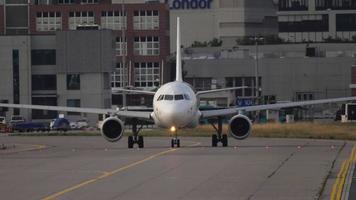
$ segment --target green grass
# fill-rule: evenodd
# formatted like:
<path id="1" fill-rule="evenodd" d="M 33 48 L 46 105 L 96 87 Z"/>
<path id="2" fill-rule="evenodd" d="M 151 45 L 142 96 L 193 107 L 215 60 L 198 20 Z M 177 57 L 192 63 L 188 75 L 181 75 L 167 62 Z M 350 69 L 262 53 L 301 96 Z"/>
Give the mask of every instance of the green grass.
<path id="1" fill-rule="evenodd" d="M 278 123 L 254 124 L 253 126 L 252 133 L 252 137 L 279 138 L 303 138 L 326 139 L 355 140 L 356 140 L 356 124 L 350 123 L 316 123 L 307 122 L 303 123 L 282 124 Z M 74 131 L 76 132 L 56 133 L 58 132 L 46 133 L 14 133 L 10 135 L 18 136 L 20 135 L 23 136 L 96 136 L 100 135 L 100 131 L 92 131 L 88 132 L 84 131 Z M 216 132 L 210 125 L 204 125 L 198 127 L 194 129 L 189 129 L 179 130 L 178 134 L 181 137 L 189 136 L 204 137 L 209 137 Z M 141 131 L 140 134 L 144 136 L 151 136 L 170 137 L 172 136 L 169 130 L 165 129 L 153 129 L 151 130 L 147 129 Z M 228 133 L 228 125 L 223 126 L 224 133 Z M 124 135 L 131 135 L 130 130 L 126 130 Z"/>

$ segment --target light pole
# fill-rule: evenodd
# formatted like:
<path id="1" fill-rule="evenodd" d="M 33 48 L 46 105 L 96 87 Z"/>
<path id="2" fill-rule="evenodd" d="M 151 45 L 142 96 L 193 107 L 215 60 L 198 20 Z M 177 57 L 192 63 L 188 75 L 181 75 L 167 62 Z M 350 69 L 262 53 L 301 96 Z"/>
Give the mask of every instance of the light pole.
<path id="1" fill-rule="evenodd" d="M 258 49 L 258 43 L 259 41 L 263 41 L 265 39 L 262 37 L 258 37 L 256 36 L 251 39 L 255 42 L 255 99 L 256 97 L 255 101 L 257 105 L 259 98 L 259 90 L 260 92 L 259 83 L 259 65 L 258 58 L 259 60 L 258 52 L 259 54 Z"/>

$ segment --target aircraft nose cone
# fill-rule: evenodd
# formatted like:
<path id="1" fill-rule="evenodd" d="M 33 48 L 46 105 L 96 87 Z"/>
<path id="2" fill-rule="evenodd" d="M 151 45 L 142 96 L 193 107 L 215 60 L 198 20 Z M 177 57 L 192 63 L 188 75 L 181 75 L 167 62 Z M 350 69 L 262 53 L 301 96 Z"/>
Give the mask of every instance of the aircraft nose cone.
<path id="1" fill-rule="evenodd" d="M 164 121 L 167 127 L 175 126 L 180 127 L 185 126 L 187 122 L 187 118 L 188 116 L 184 113 L 186 113 L 184 108 L 182 107 L 172 107 L 164 110 L 162 110 L 162 121 Z"/>

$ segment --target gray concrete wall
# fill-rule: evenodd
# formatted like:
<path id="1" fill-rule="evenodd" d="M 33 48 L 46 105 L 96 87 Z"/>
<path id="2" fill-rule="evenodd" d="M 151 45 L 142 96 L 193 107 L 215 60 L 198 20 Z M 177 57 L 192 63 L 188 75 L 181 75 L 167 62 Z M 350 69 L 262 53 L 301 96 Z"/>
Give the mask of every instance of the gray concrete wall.
<path id="1" fill-rule="evenodd" d="M 82 31 L 64 31 L 56 32 L 57 65 L 58 73 L 62 73 L 66 72 L 71 73 L 87 73 L 108 72 L 112 72 L 114 65 L 114 38 L 110 30 L 99 30 L 101 31 L 94 30 L 92 31 L 86 30 Z"/>
<path id="2" fill-rule="evenodd" d="M 81 80 L 80 90 L 67 90 L 66 83 L 66 74 L 62 73 L 57 75 L 57 87 L 58 105 L 67 106 L 67 99 L 80 99 L 81 104 L 80 106 L 84 108 L 111 108 L 111 90 L 104 87 L 106 81 L 103 73 L 84 73 L 80 75 L 80 82 Z M 95 125 L 98 120 L 98 115 L 91 114 L 87 114 L 83 113 L 79 115 L 68 115 L 62 112 L 69 120 L 73 121 L 84 118 L 88 119 L 91 125 Z"/>
<path id="3" fill-rule="evenodd" d="M 20 87 L 20 104 L 31 104 L 31 75 L 30 52 L 31 42 L 29 36 L 0 36 L 0 53 L 1 57 L 0 62 L 0 100 L 9 100 L 9 103 L 13 103 L 13 62 L 12 51 L 17 48 L 19 51 Z M 19 111 L 21 115 L 28 119 L 31 115 L 29 110 L 24 109 Z M 9 112 L 6 113 L 7 118 L 9 119 L 13 112 L 13 109 L 9 109 Z"/>

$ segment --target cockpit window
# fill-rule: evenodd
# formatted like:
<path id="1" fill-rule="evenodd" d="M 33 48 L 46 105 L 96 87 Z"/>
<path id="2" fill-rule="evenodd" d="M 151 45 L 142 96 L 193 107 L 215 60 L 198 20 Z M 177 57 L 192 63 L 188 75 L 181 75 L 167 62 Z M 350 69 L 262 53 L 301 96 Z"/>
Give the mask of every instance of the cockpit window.
<path id="1" fill-rule="evenodd" d="M 163 100 L 164 96 L 165 95 L 160 95 L 157 100 L 158 101 L 159 101 Z"/>
<path id="2" fill-rule="evenodd" d="M 175 95 L 174 99 L 175 97 L 175 100 L 184 100 L 184 99 L 183 95 Z"/>
<path id="3" fill-rule="evenodd" d="M 172 95 L 165 95 L 164 98 L 166 100 L 174 100 L 174 96 Z"/>
<path id="4" fill-rule="evenodd" d="M 184 94 L 184 99 L 186 100 L 190 100 L 190 98 L 188 94 Z"/>

